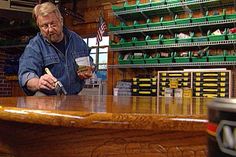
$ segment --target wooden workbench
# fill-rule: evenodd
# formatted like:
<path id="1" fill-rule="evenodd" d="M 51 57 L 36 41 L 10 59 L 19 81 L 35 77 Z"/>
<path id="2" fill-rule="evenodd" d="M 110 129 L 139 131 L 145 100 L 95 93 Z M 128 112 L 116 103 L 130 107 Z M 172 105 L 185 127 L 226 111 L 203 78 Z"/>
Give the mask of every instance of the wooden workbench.
<path id="1" fill-rule="evenodd" d="M 57 96 L 53 97 L 18 97 L 0 98 L 0 155 L 15 157 L 106 157 L 165 157 L 207 157 L 207 138 L 206 134 L 207 116 L 207 111 L 206 104 L 212 99 L 194 98 L 188 98 L 184 99 L 159 97 L 125 97 L 103 96 Z"/>

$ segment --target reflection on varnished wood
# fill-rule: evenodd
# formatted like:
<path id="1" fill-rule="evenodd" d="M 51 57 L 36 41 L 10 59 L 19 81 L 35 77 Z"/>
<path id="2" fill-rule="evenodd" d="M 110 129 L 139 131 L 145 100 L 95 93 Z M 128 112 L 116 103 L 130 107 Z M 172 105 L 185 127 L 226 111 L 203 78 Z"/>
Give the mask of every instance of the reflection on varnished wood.
<path id="1" fill-rule="evenodd" d="M 79 128 L 57 127 L 44 125 L 40 125 L 20 123 L 0 121 L 0 131 L 2 140 L 11 147 L 11 154 L 17 157 L 126 157 L 171 157 L 207 157 L 206 141 L 205 132 L 187 131 L 188 132 L 180 131 L 171 131 L 161 132 L 157 131 L 137 130 L 109 129 L 85 129 Z"/>
<path id="2" fill-rule="evenodd" d="M 8 98 L 0 98 L 0 154 L 8 154 L 8 156 L 21 157 L 121 157 L 157 157 L 206 157 L 207 152 L 206 147 L 207 142 L 205 130 L 207 122 L 206 105 L 212 99 L 194 98 L 180 99 L 176 98 L 154 97 L 124 97 L 102 96 L 58 96 L 53 97 L 30 97 Z"/>

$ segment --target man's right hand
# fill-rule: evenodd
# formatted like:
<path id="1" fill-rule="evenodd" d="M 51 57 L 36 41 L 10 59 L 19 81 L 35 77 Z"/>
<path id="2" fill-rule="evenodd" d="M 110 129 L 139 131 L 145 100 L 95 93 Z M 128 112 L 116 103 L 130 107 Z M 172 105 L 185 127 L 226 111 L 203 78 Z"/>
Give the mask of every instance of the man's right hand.
<path id="1" fill-rule="evenodd" d="M 38 84 L 38 90 L 43 89 L 51 90 L 55 89 L 56 84 L 55 84 L 57 81 L 58 80 L 54 77 L 48 74 L 46 74 L 42 75 L 39 79 Z"/>
<path id="2" fill-rule="evenodd" d="M 55 89 L 56 84 L 55 84 L 57 81 L 58 80 L 54 77 L 48 74 L 45 74 L 43 75 L 39 78 L 33 78 L 29 80 L 28 79 L 27 85 L 26 83 L 28 89 L 34 92 L 39 91 L 43 89 L 51 90 Z"/>

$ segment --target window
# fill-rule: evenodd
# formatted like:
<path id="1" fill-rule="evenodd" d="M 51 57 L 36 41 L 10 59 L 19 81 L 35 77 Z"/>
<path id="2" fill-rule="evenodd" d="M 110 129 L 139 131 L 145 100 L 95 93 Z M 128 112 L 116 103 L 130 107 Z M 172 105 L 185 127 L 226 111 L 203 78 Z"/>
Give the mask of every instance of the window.
<path id="1" fill-rule="evenodd" d="M 90 56 L 93 58 L 94 62 L 97 66 L 97 76 L 103 80 L 106 80 L 107 61 L 108 57 L 108 52 L 109 40 L 109 36 L 103 36 L 102 40 L 97 46 L 96 43 L 96 37 L 89 38 L 85 38 L 83 39 L 87 44 L 91 50 L 90 52 Z"/>

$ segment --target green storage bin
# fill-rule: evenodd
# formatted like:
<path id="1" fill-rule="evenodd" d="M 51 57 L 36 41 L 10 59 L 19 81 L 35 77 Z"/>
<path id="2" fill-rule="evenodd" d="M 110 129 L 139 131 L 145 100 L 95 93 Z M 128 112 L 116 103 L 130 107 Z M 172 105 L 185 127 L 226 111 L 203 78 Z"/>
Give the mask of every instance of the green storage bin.
<path id="1" fill-rule="evenodd" d="M 207 21 L 208 11 L 205 13 L 206 14 L 201 17 L 192 18 L 194 17 L 191 18 L 192 23 L 196 23 L 205 22 Z"/>
<path id="2" fill-rule="evenodd" d="M 142 40 L 140 41 L 135 37 L 133 37 L 132 40 L 133 45 L 136 46 L 143 46 L 147 45 L 146 40 Z"/>
<path id="3" fill-rule="evenodd" d="M 153 57 L 149 55 L 145 54 L 144 59 L 146 64 L 153 64 L 158 63 L 158 59 L 160 55 L 159 54 L 158 52 L 154 57 Z"/>
<path id="4" fill-rule="evenodd" d="M 225 54 L 225 61 L 236 61 L 236 53 L 230 54 L 230 55 L 226 53 Z"/>
<path id="5" fill-rule="evenodd" d="M 175 20 L 165 21 L 164 22 L 163 18 L 161 18 L 161 22 L 162 26 L 168 26 L 175 25 Z"/>
<path id="6" fill-rule="evenodd" d="M 119 26 L 114 26 L 113 24 L 109 24 L 108 27 L 110 31 L 116 31 L 121 30 L 121 27 Z"/>
<path id="7" fill-rule="evenodd" d="M 140 3 L 140 1 L 138 0 L 136 2 L 137 8 L 144 8 L 151 7 L 151 1 L 150 1 L 146 3 Z"/>
<path id="8" fill-rule="evenodd" d="M 172 4 L 182 2 L 179 0 L 166 0 L 166 4 Z"/>
<path id="9" fill-rule="evenodd" d="M 157 1 L 151 1 L 151 7 L 160 6 L 165 4 L 166 0 L 161 0 Z"/>
<path id="10" fill-rule="evenodd" d="M 132 10 L 137 8 L 137 5 L 135 4 L 131 4 L 130 6 L 126 0 L 124 4 L 124 9 L 127 10 Z M 137 3 L 137 2 L 136 1 L 136 3 Z"/>
<path id="11" fill-rule="evenodd" d="M 207 18 L 205 17 L 200 17 L 198 18 L 193 18 L 191 19 L 192 23 L 196 23 L 205 22 L 207 21 Z"/>
<path id="12" fill-rule="evenodd" d="M 132 63 L 135 64 L 145 64 L 144 55 L 140 56 L 135 56 L 134 54 L 131 58 Z"/>
<path id="13" fill-rule="evenodd" d="M 236 13 L 232 13 L 234 14 L 227 14 L 225 15 L 225 19 L 236 19 Z"/>
<path id="14" fill-rule="evenodd" d="M 177 38 L 177 43 L 191 43 L 192 41 L 192 40 L 194 33 L 192 32 L 188 33 L 190 34 L 190 37 L 188 38 Z"/>
<path id="15" fill-rule="evenodd" d="M 123 22 L 122 21 L 120 25 L 122 30 L 126 30 L 133 29 L 133 25 L 127 25 Z"/>
<path id="16" fill-rule="evenodd" d="M 207 17 L 207 19 L 209 22 L 214 21 L 224 20 L 225 18 L 226 11 L 224 8 L 222 14 L 218 15 L 212 15 Z"/>
<path id="17" fill-rule="evenodd" d="M 177 56 L 175 55 L 174 59 L 176 63 L 184 63 L 192 61 L 191 60 L 191 52 L 187 52 L 187 55 L 185 56 Z"/>
<path id="18" fill-rule="evenodd" d="M 211 35 L 210 29 L 207 34 L 208 34 L 208 37 L 209 41 L 219 41 L 226 40 L 227 30 L 225 29 L 223 33 L 224 34 L 218 35 Z"/>
<path id="19" fill-rule="evenodd" d="M 167 57 L 163 57 L 160 55 L 159 59 L 159 63 L 173 63 L 174 59 L 174 54 L 176 53 L 171 52 L 173 53 L 169 53 L 171 54 Z"/>
<path id="20" fill-rule="evenodd" d="M 164 45 L 171 44 L 175 44 L 177 41 L 177 36 L 176 33 L 174 38 L 167 39 L 163 39 L 162 42 Z"/>
<path id="21" fill-rule="evenodd" d="M 109 44 L 111 48 L 121 48 L 121 47 L 120 43 L 116 43 L 112 41 L 110 41 Z"/>
<path id="22" fill-rule="evenodd" d="M 123 8 L 125 7 L 121 6 L 112 5 L 112 9 L 114 12 L 123 11 L 125 9 Z"/>
<path id="23" fill-rule="evenodd" d="M 208 36 L 200 36 L 198 37 L 194 37 L 192 38 L 192 42 L 207 42 L 208 40 Z"/>
<path id="24" fill-rule="evenodd" d="M 205 52 L 207 53 L 203 56 L 199 57 L 193 56 L 193 52 L 192 54 L 192 58 L 191 56 L 192 62 L 207 62 L 208 60 L 208 52 Z M 200 52 L 199 50 L 198 54 Z"/>
<path id="25" fill-rule="evenodd" d="M 120 41 L 120 45 L 123 47 L 132 47 L 133 45 L 132 41 L 127 41 L 123 38 L 121 38 Z"/>
<path id="26" fill-rule="evenodd" d="M 228 40 L 236 40 L 236 33 L 232 33 L 234 34 L 227 34 Z"/>
<path id="27" fill-rule="evenodd" d="M 163 35 L 160 34 L 158 39 L 151 39 L 150 36 L 146 36 L 145 41 L 146 39 L 147 45 L 158 45 L 162 43 L 162 41 Z"/>
<path id="28" fill-rule="evenodd" d="M 147 26 L 146 22 L 145 24 L 139 24 L 138 21 L 134 21 L 133 28 L 135 29 L 146 28 Z"/>
<path id="29" fill-rule="evenodd" d="M 208 61 L 211 62 L 221 62 L 225 60 L 225 51 L 223 54 L 215 55 L 208 55 Z"/>
<path id="30" fill-rule="evenodd" d="M 126 56 L 124 55 L 119 55 L 118 59 L 118 63 L 121 64 L 132 64 L 131 59 L 131 58 L 130 54 L 127 54 L 127 59 L 126 57 L 125 59 Z"/>
<path id="31" fill-rule="evenodd" d="M 147 19 L 147 26 L 150 27 L 158 27 L 162 25 L 162 21 L 161 23 L 162 19 L 162 17 L 159 22 L 151 22 L 151 20 L 149 19 Z"/>
<path id="32" fill-rule="evenodd" d="M 190 13 L 188 18 L 184 18 L 178 19 L 178 17 L 176 14 L 175 19 L 175 23 L 176 25 L 181 24 L 187 24 L 191 23 L 192 13 L 191 15 Z"/>

